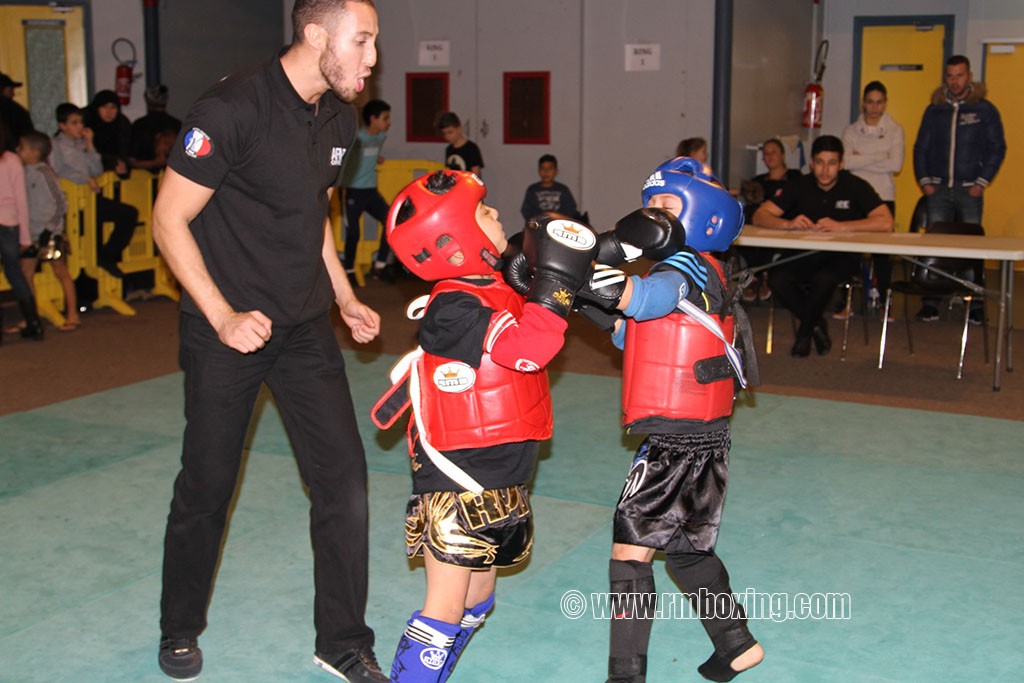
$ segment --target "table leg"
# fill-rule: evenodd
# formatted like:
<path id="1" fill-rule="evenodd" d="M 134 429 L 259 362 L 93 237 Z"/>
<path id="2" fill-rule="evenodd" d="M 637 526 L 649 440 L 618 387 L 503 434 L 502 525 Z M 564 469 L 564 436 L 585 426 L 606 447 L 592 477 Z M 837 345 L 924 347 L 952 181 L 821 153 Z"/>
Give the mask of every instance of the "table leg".
<path id="1" fill-rule="evenodd" d="M 1008 261 L 1006 265 L 1007 271 L 1007 283 L 1006 290 L 1007 307 L 1006 314 L 1007 318 L 1006 329 L 1006 372 L 1013 372 L 1013 363 L 1012 342 L 1014 326 L 1013 316 L 1014 316 L 1013 298 L 1014 286 L 1014 263 Z"/>
<path id="2" fill-rule="evenodd" d="M 1012 266 L 1012 262 L 1002 261 L 1000 268 L 1000 293 L 995 355 L 993 382 L 993 391 L 999 391 L 1001 387 L 1000 380 L 1003 349 L 1007 327 L 1007 306 L 1009 279 L 1008 271 Z"/>

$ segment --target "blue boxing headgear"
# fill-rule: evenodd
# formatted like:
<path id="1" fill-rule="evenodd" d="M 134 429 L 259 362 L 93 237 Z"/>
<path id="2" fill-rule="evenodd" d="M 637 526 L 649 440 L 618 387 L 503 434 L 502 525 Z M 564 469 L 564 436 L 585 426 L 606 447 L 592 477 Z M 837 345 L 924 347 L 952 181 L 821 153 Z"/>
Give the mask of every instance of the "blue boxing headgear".
<path id="1" fill-rule="evenodd" d="M 685 229 L 687 246 L 701 252 L 716 251 L 725 251 L 741 232 L 744 222 L 744 214 L 742 204 L 730 195 L 718 179 L 705 173 L 700 162 L 690 157 L 677 157 L 658 166 L 645 182 L 642 191 L 643 206 L 648 206 L 652 196 L 660 194 L 671 194 L 680 198 L 683 206 L 679 219 Z"/>

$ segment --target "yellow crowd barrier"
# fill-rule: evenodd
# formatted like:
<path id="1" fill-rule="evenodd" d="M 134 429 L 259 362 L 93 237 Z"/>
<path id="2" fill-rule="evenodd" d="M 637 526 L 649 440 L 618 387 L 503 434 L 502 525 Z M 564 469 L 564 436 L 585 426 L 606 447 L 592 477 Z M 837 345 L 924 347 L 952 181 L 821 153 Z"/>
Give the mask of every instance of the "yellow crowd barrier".
<path id="1" fill-rule="evenodd" d="M 152 233 L 152 209 L 160 177 L 143 170 L 133 170 L 129 178 L 123 179 L 108 171 L 98 178 L 103 196 L 135 207 L 139 213 L 139 223 L 118 265 L 124 273 L 152 271 L 154 278 L 153 294 L 166 296 L 176 301 L 180 299 L 180 292 L 176 281 L 163 260 L 155 251 Z M 96 194 L 86 185 L 77 185 L 62 179 L 61 183 L 69 203 L 67 222 L 69 238 L 73 240 L 72 253 L 73 264 L 69 260 L 69 269 L 74 278 L 82 270 L 97 281 L 98 294 L 93 307 L 109 307 L 124 315 L 135 315 L 135 310 L 124 300 L 122 281 L 98 266 L 97 231 L 101 231 L 102 241 L 106 242 L 114 226 L 110 221 L 97 226 L 96 213 Z"/>
<path id="2" fill-rule="evenodd" d="M 378 189 L 385 200 L 390 204 L 401 190 L 411 181 L 421 176 L 444 168 L 443 164 L 434 161 L 418 159 L 387 159 L 377 166 L 378 176 Z M 365 231 L 365 213 L 360 219 L 360 237 L 354 261 L 355 279 L 360 286 L 365 285 L 365 278 L 372 268 L 374 255 L 380 245 L 380 232 L 385 226 L 378 226 L 378 233 L 373 237 L 369 237 Z M 330 209 L 330 218 L 337 251 L 344 251 L 343 209 L 340 190 L 335 192 Z"/>

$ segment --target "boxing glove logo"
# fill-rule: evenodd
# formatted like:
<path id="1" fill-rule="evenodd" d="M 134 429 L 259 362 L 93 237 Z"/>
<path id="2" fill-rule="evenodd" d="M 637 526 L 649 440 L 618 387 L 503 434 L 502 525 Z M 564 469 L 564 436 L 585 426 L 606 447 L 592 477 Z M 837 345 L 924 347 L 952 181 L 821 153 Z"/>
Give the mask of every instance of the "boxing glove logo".
<path id="1" fill-rule="evenodd" d="M 546 227 L 549 236 L 555 241 L 577 251 L 588 251 L 596 245 L 596 236 L 589 228 L 573 221 L 563 220 L 555 220 L 548 223 Z"/>

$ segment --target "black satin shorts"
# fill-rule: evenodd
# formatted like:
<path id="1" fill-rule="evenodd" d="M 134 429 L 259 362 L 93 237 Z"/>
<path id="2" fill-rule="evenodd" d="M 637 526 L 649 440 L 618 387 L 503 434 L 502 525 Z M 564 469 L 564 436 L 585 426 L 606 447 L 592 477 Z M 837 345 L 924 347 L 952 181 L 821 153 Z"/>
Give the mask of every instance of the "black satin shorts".
<path id="1" fill-rule="evenodd" d="M 728 476 L 728 456 L 731 443 L 729 429 L 727 425 L 722 429 L 707 433 L 649 436 L 637 451 L 615 510 L 613 536 L 614 542 L 654 548 L 670 553 L 694 552 L 709 553 L 714 550 L 725 500 Z"/>
<path id="2" fill-rule="evenodd" d="M 447 491 L 413 494 L 408 501 L 405 530 L 408 557 L 420 556 L 428 549 L 434 559 L 443 563 L 473 569 L 514 566 L 526 560 L 530 552 L 533 540 L 532 513 L 526 488 L 520 485 L 497 489 L 486 489 L 479 495 L 470 492 Z"/>

